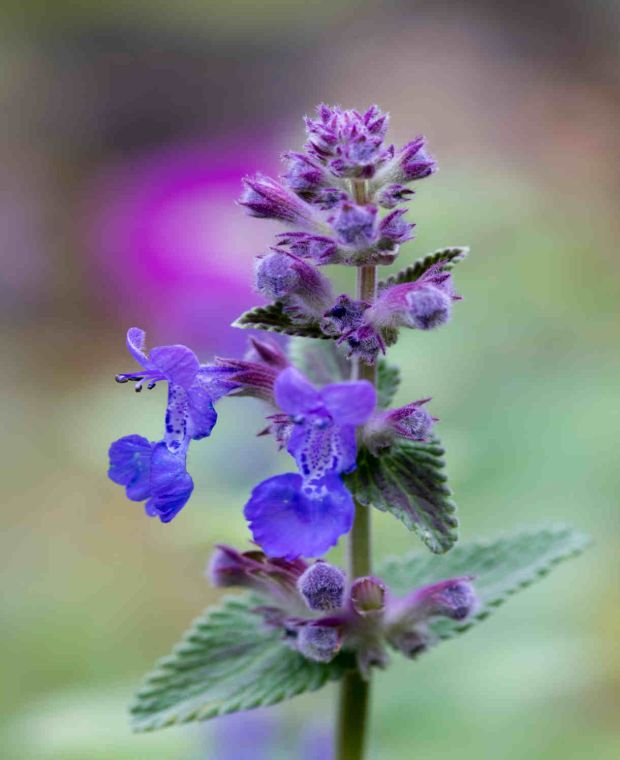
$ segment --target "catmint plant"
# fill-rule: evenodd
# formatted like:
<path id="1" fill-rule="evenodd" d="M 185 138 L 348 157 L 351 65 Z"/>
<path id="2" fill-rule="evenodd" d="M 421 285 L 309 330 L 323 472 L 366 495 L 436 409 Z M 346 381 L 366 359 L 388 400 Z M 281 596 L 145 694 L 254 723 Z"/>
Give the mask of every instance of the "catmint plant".
<path id="1" fill-rule="evenodd" d="M 251 397 L 265 408 L 265 427 L 258 431 L 287 455 L 288 470 L 254 484 L 237 513 L 247 524 L 254 548 L 217 546 L 206 573 L 213 586 L 240 590 L 200 616 L 183 640 L 146 680 L 131 709 L 135 730 L 148 730 L 272 704 L 333 681 L 340 681 L 335 746 L 338 760 L 359 760 L 365 753 L 370 682 L 375 668 L 388 668 L 396 655 L 414 660 L 486 618 L 503 601 L 585 546 L 586 538 L 566 528 L 529 529 L 494 541 L 457 545 L 456 507 L 448 486 L 437 409 L 430 396 L 394 404 L 401 374 L 385 357 L 390 347 L 412 330 L 418 332 L 411 351 L 422 352 L 429 333 L 460 317 L 453 268 L 467 257 L 467 247 L 444 247 L 381 279 L 378 268 L 396 262 L 402 244 L 413 239 L 414 224 L 407 215 L 419 182 L 433 175 L 437 166 L 421 136 L 398 148 L 387 142 L 388 115 L 372 105 L 365 113 L 322 105 L 306 123 L 307 140 L 302 151 L 286 151 L 280 179 L 258 175 L 245 178 L 239 204 L 251 216 L 282 224 L 270 250 L 257 251 L 254 273 L 255 289 L 267 302 L 238 317 L 235 327 L 285 335 L 289 344 L 252 332 L 244 357 L 215 357 L 203 363 L 190 348 L 176 344 L 147 350 L 144 330 L 133 326 L 127 333 L 127 348 L 139 368 L 116 376 L 117 382 L 152 391 L 162 381 L 168 387 L 160 440 L 153 441 L 132 432 L 111 444 L 109 476 L 133 502 L 144 502 L 146 515 L 170 524 L 193 499 L 208 503 L 208 494 L 194 494 L 189 445 L 214 436 L 220 399 Z M 427 549 L 375 562 L 371 550 L 371 515 L 373 508 L 386 512 L 419 537 Z M 336 292 L 324 265 L 348 266 L 356 282 L 349 292 Z M 324 554 L 345 542 L 346 569 L 325 561 Z"/>

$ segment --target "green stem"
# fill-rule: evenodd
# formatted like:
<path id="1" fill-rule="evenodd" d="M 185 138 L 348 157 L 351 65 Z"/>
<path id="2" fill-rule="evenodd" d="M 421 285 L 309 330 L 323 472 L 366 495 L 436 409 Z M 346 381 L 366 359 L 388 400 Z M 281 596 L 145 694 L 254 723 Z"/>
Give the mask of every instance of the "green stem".
<path id="1" fill-rule="evenodd" d="M 341 682 L 336 740 L 337 744 L 337 760 L 363 760 L 366 742 L 370 695 L 370 682 L 362 677 L 358 671 L 352 671 L 344 676 Z M 351 579 L 371 574 L 371 547 L 370 510 L 356 502 L 354 524 L 348 538 L 347 553 L 348 574 Z M 373 302 L 376 294 L 376 269 L 373 265 L 358 268 L 357 279 L 357 298 L 365 301 Z M 376 385 L 376 372 L 374 366 L 367 365 L 356 358 L 352 371 L 352 379 L 365 379 Z M 352 189 L 356 202 L 361 205 L 367 203 L 367 190 L 365 181 L 354 181 Z"/>

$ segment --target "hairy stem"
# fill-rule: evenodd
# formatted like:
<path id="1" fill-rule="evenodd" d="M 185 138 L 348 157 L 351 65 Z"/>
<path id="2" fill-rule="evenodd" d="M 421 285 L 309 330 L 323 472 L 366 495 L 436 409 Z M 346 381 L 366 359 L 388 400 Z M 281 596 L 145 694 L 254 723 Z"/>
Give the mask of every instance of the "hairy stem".
<path id="1" fill-rule="evenodd" d="M 344 676 L 341 682 L 336 740 L 337 744 L 337 760 L 362 760 L 365 752 L 370 696 L 370 681 L 364 679 L 356 670 Z M 351 579 L 371 574 L 371 539 L 370 510 L 356 502 L 354 524 L 348 538 L 347 553 L 348 574 Z M 373 302 L 376 294 L 376 269 L 373 265 L 358 268 L 357 277 L 357 298 L 369 302 Z M 358 357 L 354 362 L 352 370 L 352 379 L 367 380 L 376 385 L 376 371 L 374 366 L 366 365 Z M 357 204 L 364 204 L 368 202 L 366 181 L 352 181 L 352 190 Z"/>

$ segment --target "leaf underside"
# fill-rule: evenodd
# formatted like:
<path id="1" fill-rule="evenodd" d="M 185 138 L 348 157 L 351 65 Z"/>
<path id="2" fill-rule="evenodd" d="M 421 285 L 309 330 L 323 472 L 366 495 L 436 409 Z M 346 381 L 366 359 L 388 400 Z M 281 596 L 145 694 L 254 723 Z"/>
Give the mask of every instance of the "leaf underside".
<path id="1" fill-rule="evenodd" d="M 378 287 L 379 292 L 394 285 L 407 283 L 417 281 L 431 266 L 443 261 L 442 271 L 448 271 L 452 269 L 456 263 L 460 262 L 469 254 L 469 247 L 453 247 L 439 249 L 414 262 L 413 264 L 397 273 L 379 282 Z"/>
<path id="2" fill-rule="evenodd" d="M 367 507 L 373 506 L 394 515 L 410 530 L 414 531 L 433 553 L 447 552 L 458 540 L 456 510 L 444 471 L 444 450 L 437 438 L 427 442 L 417 442 L 401 439 L 395 442 L 390 449 L 381 452 L 377 458 L 363 448 L 358 455 L 357 469 L 346 477 L 346 483 L 359 503 Z"/>
<path id="3" fill-rule="evenodd" d="M 149 731 L 175 724 L 205 719 L 279 702 L 304 692 L 316 690 L 331 680 L 337 680 L 352 667 L 352 657 L 343 653 L 329 664 L 311 663 L 286 645 L 278 631 L 265 625 L 261 616 L 253 612 L 260 599 L 248 593 L 241 596 L 223 598 L 221 606 L 209 609 L 198 619 L 170 655 L 160 661 L 137 694 L 131 710 L 134 731 Z M 578 554 L 589 542 L 586 537 L 566 527 L 527 531 L 491 542 L 476 542 L 459 546 L 447 555 L 420 554 L 388 559 L 378 568 L 378 573 L 396 595 L 402 595 L 415 588 L 460 575 L 475 575 L 474 583 L 481 605 L 477 614 L 464 623 L 439 618 L 431 625 L 439 639 L 450 639 L 482 621 L 511 595 L 540 579 L 562 560 Z"/>
<path id="4" fill-rule="evenodd" d="M 390 364 L 384 359 L 380 359 L 377 364 L 377 404 L 380 409 L 387 409 L 393 400 L 399 387 L 401 379 L 400 370 L 398 366 Z"/>
<path id="5" fill-rule="evenodd" d="M 232 323 L 233 327 L 245 329 L 256 329 L 281 333 L 289 335 L 331 340 L 332 338 L 324 334 L 316 322 L 303 323 L 295 321 L 286 312 L 281 302 L 276 302 L 267 306 L 256 307 L 243 313 Z"/>

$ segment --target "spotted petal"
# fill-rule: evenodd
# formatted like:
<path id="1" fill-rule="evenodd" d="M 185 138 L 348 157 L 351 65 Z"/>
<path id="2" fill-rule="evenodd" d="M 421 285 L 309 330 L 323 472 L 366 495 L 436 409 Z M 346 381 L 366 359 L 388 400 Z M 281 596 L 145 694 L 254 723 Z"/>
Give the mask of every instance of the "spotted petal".
<path id="1" fill-rule="evenodd" d="M 350 425 L 343 426 L 331 424 L 321 427 L 310 420 L 305 423 L 294 425 L 288 443 L 287 450 L 294 457 L 302 475 L 308 480 L 316 480 L 322 478 L 330 472 L 334 473 L 347 473 L 352 471 L 355 467 L 357 449 L 356 444 L 355 427 Z"/>
<path id="2" fill-rule="evenodd" d="M 249 522 L 254 539 L 269 556 L 293 560 L 300 556 L 318 557 L 337 544 L 339 537 L 351 529 L 354 516 L 354 505 L 352 496 L 337 476 L 330 475 L 310 487 L 304 486 L 301 475 L 290 473 L 269 478 L 255 487 L 243 513 Z"/>
<path id="3" fill-rule="evenodd" d="M 183 387 L 177 384 L 169 383 L 168 390 L 168 401 L 165 418 L 165 428 L 164 441 L 171 452 L 178 452 L 184 445 L 188 436 L 188 398 L 187 393 Z"/>

